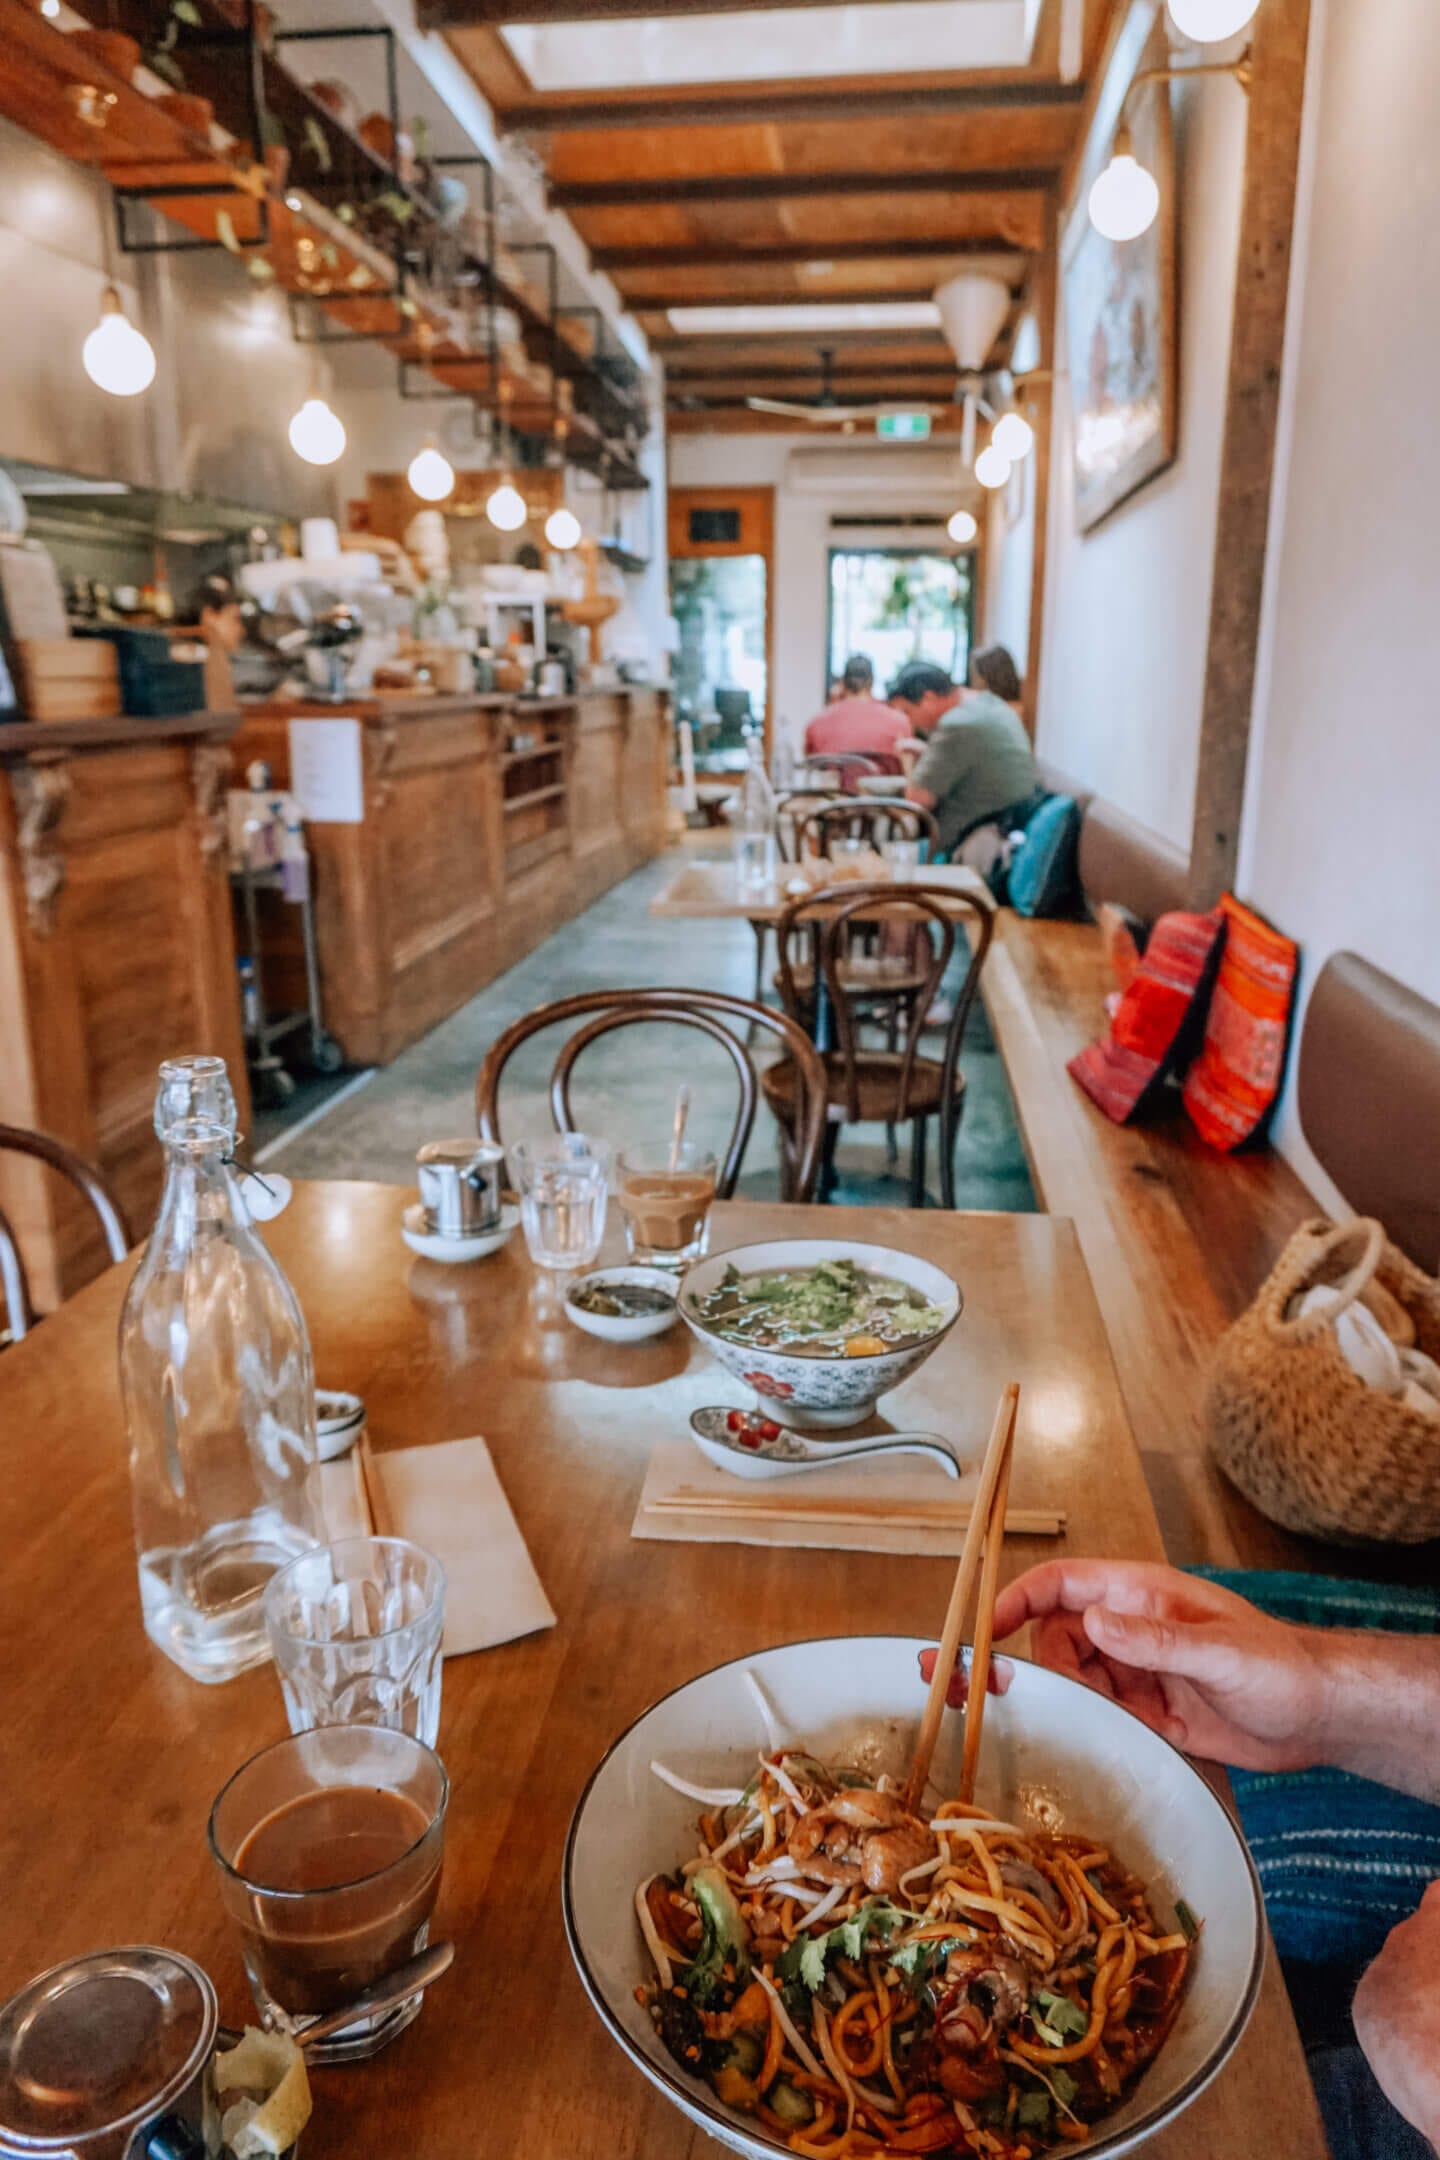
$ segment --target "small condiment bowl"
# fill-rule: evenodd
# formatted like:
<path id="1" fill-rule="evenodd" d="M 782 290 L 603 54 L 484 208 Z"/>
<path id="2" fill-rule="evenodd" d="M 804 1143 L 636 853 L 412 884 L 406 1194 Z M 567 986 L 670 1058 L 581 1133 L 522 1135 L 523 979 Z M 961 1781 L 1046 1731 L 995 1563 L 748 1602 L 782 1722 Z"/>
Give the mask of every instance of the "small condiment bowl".
<path id="1" fill-rule="evenodd" d="M 641 1266 L 601 1265 L 577 1274 L 565 1289 L 565 1313 L 579 1329 L 605 1341 L 633 1344 L 658 1337 L 673 1326 L 679 1313 L 676 1298 L 678 1285 L 675 1276 L 663 1270 Z M 588 1287 L 629 1286 L 648 1288 L 664 1294 L 669 1302 L 665 1311 L 628 1315 L 603 1314 L 589 1311 L 575 1302 L 575 1293 Z"/>

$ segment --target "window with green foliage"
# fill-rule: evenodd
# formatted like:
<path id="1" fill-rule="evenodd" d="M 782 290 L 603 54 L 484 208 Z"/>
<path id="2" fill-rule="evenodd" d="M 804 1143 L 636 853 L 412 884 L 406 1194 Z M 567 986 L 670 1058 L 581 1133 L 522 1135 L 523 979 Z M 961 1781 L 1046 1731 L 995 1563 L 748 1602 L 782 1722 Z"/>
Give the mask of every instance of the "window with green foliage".
<path id="1" fill-rule="evenodd" d="M 829 681 L 835 682 L 851 654 L 865 653 L 874 665 L 877 694 L 883 696 L 888 685 L 908 660 L 923 659 L 944 667 L 957 682 L 966 676 L 972 639 L 974 592 L 974 555 L 888 548 L 830 550 L 828 646 Z"/>

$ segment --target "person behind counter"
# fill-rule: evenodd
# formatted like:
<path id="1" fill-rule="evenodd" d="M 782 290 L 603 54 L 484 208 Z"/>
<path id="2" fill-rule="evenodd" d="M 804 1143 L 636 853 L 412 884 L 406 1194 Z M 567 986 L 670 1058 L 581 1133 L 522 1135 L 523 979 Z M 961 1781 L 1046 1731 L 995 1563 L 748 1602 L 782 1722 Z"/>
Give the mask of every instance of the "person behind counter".
<path id="1" fill-rule="evenodd" d="M 246 642 L 246 625 L 242 606 L 231 579 L 219 573 L 205 577 L 193 599 L 186 619 L 197 623 L 206 648 L 205 673 L 206 708 L 211 711 L 225 710 L 234 705 L 236 692 L 231 658 Z"/>

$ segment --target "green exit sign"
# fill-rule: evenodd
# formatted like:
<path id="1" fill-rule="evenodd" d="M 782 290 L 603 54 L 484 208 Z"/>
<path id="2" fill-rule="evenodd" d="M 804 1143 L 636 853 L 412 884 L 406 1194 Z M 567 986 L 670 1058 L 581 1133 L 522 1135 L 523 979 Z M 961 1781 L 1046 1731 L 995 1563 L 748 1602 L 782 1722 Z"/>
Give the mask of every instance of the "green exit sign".
<path id="1" fill-rule="evenodd" d="M 896 411 L 876 416 L 876 434 L 881 439 L 895 441 L 923 441 L 929 438 L 931 431 L 931 417 L 927 411 Z"/>

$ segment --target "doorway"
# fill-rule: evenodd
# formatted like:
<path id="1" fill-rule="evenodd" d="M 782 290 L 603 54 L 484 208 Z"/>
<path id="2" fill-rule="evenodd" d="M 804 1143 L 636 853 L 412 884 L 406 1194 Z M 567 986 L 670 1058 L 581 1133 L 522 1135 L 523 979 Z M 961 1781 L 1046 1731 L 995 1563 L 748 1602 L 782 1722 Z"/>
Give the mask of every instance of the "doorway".
<path id="1" fill-rule="evenodd" d="M 694 733 L 697 769 L 737 769 L 745 764 L 747 734 L 761 729 L 768 753 L 772 689 L 773 489 L 672 489 L 668 507 L 671 609 L 680 630 L 673 668 L 676 719 L 688 720 Z"/>
<path id="2" fill-rule="evenodd" d="M 831 549 L 829 556 L 827 651 L 828 683 L 837 681 L 849 656 L 864 653 L 874 664 L 877 692 L 880 696 L 905 664 L 920 659 L 940 666 L 956 683 L 966 680 L 973 635 L 976 578 L 974 553 L 892 547 Z"/>

